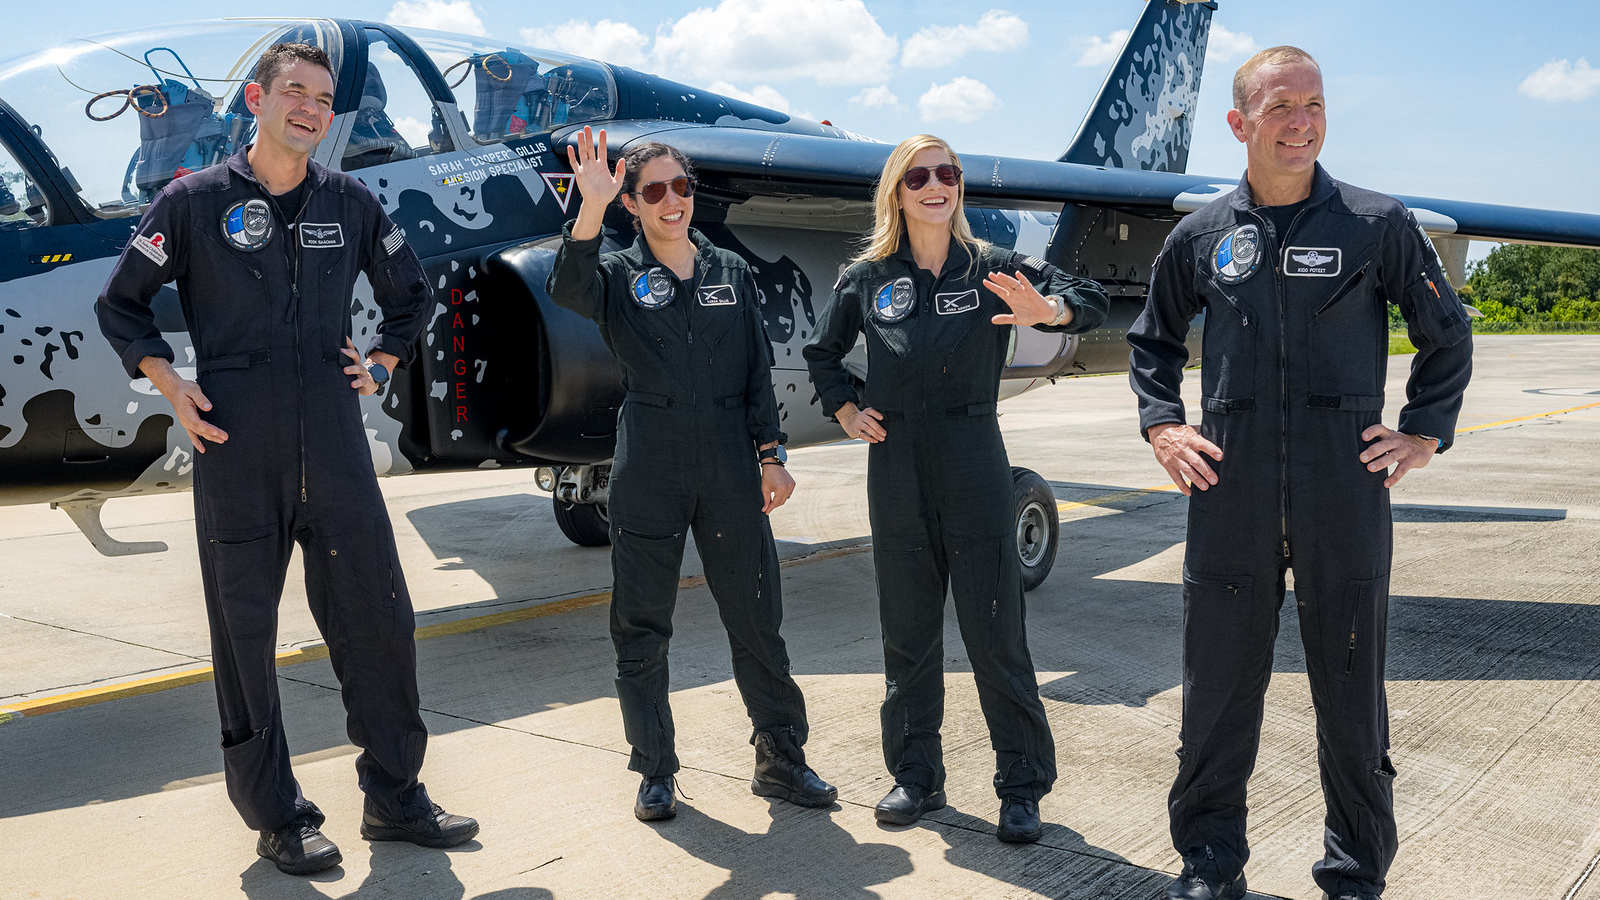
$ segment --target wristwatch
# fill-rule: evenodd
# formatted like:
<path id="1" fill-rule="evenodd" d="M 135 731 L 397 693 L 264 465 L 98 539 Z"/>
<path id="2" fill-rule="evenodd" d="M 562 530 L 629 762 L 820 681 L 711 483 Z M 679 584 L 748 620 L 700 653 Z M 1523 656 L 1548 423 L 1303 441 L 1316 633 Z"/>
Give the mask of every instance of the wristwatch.
<path id="1" fill-rule="evenodd" d="M 1047 295 L 1047 300 L 1051 301 L 1056 313 L 1052 319 L 1044 324 L 1048 326 L 1060 326 L 1065 318 L 1070 314 L 1071 309 L 1064 298 L 1056 295 Z"/>
<path id="2" fill-rule="evenodd" d="M 386 367 L 380 363 L 374 362 L 368 362 L 366 365 L 367 372 L 373 380 L 378 388 L 382 389 L 390 379 L 390 374 Z"/>
<path id="3" fill-rule="evenodd" d="M 779 445 L 759 451 L 758 456 L 758 460 L 762 465 L 773 464 L 785 467 L 787 459 L 787 452 L 783 446 Z"/>

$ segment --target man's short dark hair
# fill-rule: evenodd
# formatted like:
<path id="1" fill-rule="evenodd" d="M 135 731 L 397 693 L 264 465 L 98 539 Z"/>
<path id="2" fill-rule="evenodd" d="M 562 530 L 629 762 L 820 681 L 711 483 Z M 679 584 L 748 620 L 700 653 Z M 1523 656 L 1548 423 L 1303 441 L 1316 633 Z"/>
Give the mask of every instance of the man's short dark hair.
<path id="1" fill-rule="evenodd" d="M 335 82 L 337 77 L 328 54 L 319 47 L 303 43 L 281 43 L 268 48 L 262 55 L 258 62 L 253 80 L 262 86 L 263 90 L 270 92 L 272 83 L 283 70 L 295 61 L 304 61 L 324 68 Z"/>

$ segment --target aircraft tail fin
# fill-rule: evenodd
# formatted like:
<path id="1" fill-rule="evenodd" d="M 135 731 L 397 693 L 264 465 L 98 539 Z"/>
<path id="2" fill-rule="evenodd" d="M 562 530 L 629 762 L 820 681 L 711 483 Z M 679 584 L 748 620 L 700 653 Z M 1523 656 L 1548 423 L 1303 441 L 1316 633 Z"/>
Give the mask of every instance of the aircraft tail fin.
<path id="1" fill-rule="evenodd" d="M 1211 19 L 1217 3 L 1206 0 L 1147 0 L 1146 8 L 1130 34 L 1074 140 L 1058 161 L 1116 168 L 1185 172 Z"/>

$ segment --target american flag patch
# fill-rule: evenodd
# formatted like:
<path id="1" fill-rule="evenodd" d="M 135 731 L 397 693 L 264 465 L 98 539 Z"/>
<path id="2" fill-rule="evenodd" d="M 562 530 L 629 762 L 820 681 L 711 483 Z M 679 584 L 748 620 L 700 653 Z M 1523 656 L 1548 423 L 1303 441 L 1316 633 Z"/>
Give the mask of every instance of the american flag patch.
<path id="1" fill-rule="evenodd" d="M 392 256 L 396 255 L 404 244 L 405 238 L 405 234 L 402 228 L 396 225 L 387 236 L 383 240 L 385 251 L 388 256 Z"/>

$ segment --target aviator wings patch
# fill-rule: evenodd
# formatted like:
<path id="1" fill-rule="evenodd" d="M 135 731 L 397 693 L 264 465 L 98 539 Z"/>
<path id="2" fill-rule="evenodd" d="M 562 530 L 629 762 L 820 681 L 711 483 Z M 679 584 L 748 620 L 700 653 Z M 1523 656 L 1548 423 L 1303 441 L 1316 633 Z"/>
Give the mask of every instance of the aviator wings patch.
<path id="1" fill-rule="evenodd" d="M 1342 267 L 1342 251 L 1338 248 L 1287 247 L 1285 251 L 1284 274 L 1290 276 L 1313 277 L 1332 277 L 1340 274 Z"/>

